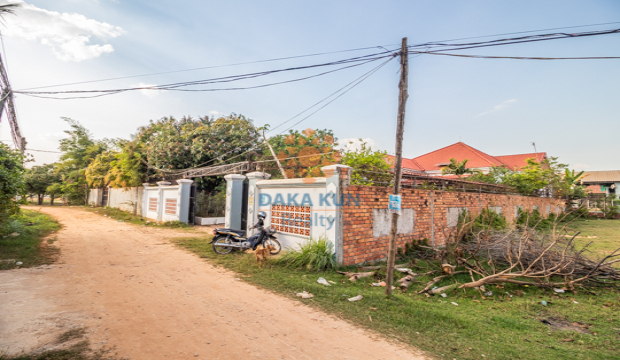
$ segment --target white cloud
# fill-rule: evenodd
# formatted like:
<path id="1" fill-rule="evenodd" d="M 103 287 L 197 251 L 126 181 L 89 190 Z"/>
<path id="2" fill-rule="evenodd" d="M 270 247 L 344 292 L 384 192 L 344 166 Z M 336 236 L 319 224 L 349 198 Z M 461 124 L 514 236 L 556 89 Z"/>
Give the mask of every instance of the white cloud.
<path id="1" fill-rule="evenodd" d="M 51 48 L 56 57 L 64 61 L 73 61 L 77 62 L 98 57 L 103 54 L 113 52 L 114 48 L 109 44 L 90 44 L 92 37 L 104 40 L 117 37 L 123 34 L 124 30 L 117 26 L 87 18 L 83 15 L 75 13 L 61 13 L 40 8 L 22 1 L 22 6 L 16 10 L 16 16 L 9 15 L 5 16 L 7 24 L 6 29 L 6 35 L 18 37 L 31 41 L 36 41 Z"/>
<path id="2" fill-rule="evenodd" d="M 498 111 L 500 111 L 508 107 L 512 104 L 518 101 L 516 100 L 518 99 L 509 99 L 497 105 L 490 110 L 484 112 L 477 115 L 475 116 L 477 117 L 485 115 Z"/>
<path id="3" fill-rule="evenodd" d="M 379 150 L 379 144 L 371 138 L 365 138 L 361 139 L 357 138 L 344 138 L 338 140 L 338 148 L 345 151 L 356 151 L 361 149 L 361 143 L 365 141 L 367 149 L 369 147 L 374 151 Z"/>
<path id="4" fill-rule="evenodd" d="M 208 114 L 211 114 L 215 116 L 218 116 L 216 115 L 220 114 L 220 112 L 213 110 L 208 112 L 210 113 Z"/>

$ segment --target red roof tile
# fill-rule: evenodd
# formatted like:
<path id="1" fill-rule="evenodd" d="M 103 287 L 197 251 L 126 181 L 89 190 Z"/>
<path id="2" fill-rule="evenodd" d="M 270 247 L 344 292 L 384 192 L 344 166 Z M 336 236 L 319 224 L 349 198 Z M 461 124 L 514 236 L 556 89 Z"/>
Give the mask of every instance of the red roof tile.
<path id="1" fill-rule="evenodd" d="M 450 163 L 450 158 L 454 158 L 458 161 L 462 161 L 468 158 L 467 167 L 470 168 L 485 168 L 497 165 L 501 165 L 503 164 L 494 157 L 472 147 L 461 142 L 459 142 L 412 159 L 416 162 L 425 170 L 441 170 L 445 165 Z"/>
<path id="2" fill-rule="evenodd" d="M 423 171 L 422 167 L 413 159 L 408 159 L 403 157 L 402 160 L 402 168 L 406 170 L 421 171 Z M 392 164 L 391 168 L 395 167 L 393 165 L 395 156 L 391 155 L 387 155 L 388 161 Z"/>
<path id="3" fill-rule="evenodd" d="M 538 153 L 520 154 L 499 156 L 494 157 L 499 160 L 504 165 L 511 170 L 520 169 L 527 165 L 527 159 L 534 159 L 538 162 L 541 162 L 547 157 L 545 152 L 539 152 Z"/>

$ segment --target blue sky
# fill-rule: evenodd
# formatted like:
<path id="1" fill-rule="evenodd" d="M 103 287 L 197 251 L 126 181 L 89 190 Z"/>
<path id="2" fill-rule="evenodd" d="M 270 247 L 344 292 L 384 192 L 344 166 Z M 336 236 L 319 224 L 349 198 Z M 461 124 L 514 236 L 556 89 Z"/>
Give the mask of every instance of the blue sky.
<path id="1" fill-rule="evenodd" d="M 320 1 L 214 1 L 32 0 L 2 27 L 11 84 L 16 89 L 276 58 L 373 46 L 395 47 L 405 35 L 411 44 L 431 41 L 560 27 L 620 21 L 620 2 L 616 1 Z M 620 140 L 620 60 L 562 61 L 526 61 L 453 58 L 425 55 L 410 59 L 410 90 L 404 138 L 404 157 L 414 157 L 460 140 L 491 155 L 533 152 L 532 141 L 538 148 L 580 170 L 620 169 Z M 127 138 L 140 126 L 164 116 L 241 113 L 259 124 L 278 125 L 374 67 L 370 65 L 296 83 L 252 90 L 196 93 L 164 92 L 135 92 L 84 100 L 46 100 L 17 95 L 18 115 L 30 149 L 57 150 L 57 141 L 66 127 L 61 115 L 79 120 L 99 138 Z M 332 129 L 339 139 L 364 138 L 377 147 L 393 153 L 397 104 L 398 61 L 392 61 L 364 82 L 296 127 L 301 130 L 308 127 Z M 373 50 L 143 77 L 54 88 L 60 90 L 116 88 L 146 84 L 160 84 L 319 63 L 377 51 Z M 461 53 L 527 56 L 620 56 L 620 34 L 462 51 Z M 620 24 L 564 30 L 572 32 L 620 28 Z M 55 161 L 56 154 L 34 153 L 38 163 Z M 10 139 L 8 125 L 2 120 L 0 139 Z M 283 80 L 291 75 L 277 75 L 268 80 Z M 258 84 L 267 80 L 255 80 L 247 84 Z"/>

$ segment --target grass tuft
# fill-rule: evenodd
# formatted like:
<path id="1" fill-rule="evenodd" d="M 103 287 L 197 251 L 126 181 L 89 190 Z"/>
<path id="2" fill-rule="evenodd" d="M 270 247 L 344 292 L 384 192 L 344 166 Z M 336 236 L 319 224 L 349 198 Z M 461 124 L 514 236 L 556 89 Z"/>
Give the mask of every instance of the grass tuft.
<path id="1" fill-rule="evenodd" d="M 275 261 L 279 264 L 294 269 L 300 268 L 311 271 L 320 271 L 330 269 L 334 269 L 338 266 L 334 256 L 333 245 L 326 238 L 320 238 L 318 239 L 309 239 L 300 245 L 300 249 L 292 249 L 287 251 Z"/>
<path id="2" fill-rule="evenodd" d="M 19 215 L 13 217 L 10 223 L 11 231 L 5 236 L 0 238 L 0 270 L 13 269 L 16 262 L 20 262 L 24 263 L 19 267 L 30 267 L 48 264 L 52 263 L 58 254 L 58 249 L 54 247 L 48 246 L 48 242 L 44 242 L 45 237 L 51 233 L 60 229 L 60 225 L 53 219 L 47 215 L 31 210 L 22 209 Z"/>

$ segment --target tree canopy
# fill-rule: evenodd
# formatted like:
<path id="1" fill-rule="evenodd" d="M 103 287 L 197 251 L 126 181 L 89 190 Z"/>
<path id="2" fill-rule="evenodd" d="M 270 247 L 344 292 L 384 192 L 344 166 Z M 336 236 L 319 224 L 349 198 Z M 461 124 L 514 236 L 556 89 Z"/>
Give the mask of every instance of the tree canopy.
<path id="1" fill-rule="evenodd" d="M 393 177 L 390 171 L 392 165 L 388 161 L 387 152 L 383 151 L 373 151 L 369 145 L 360 138 L 360 148 L 356 150 L 347 151 L 343 154 L 341 162 L 344 165 L 351 166 L 353 170 L 351 178 L 351 184 L 356 185 L 370 185 L 368 186 L 389 184 Z"/>
<path id="2" fill-rule="evenodd" d="M 19 212 L 19 203 L 17 196 L 25 196 L 25 184 L 23 176 L 25 171 L 23 164 L 24 158 L 21 152 L 17 150 L 13 150 L 5 144 L 0 143 L 0 234 L 3 234 L 7 226 L 9 217 Z"/>
<path id="3" fill-rule="evenodd" d="M 333 148 L 337 143 L 332 131 L 325 129 L 307 129 L 301 132 L 290 130 L 288 135 L 277 135 L 268 139 L 283 167 L 288 178 L 319 177 L 324 175 L 320 167 L 334 164 L 340 162 L 341 153 Z M 281 177 L 277 168 L 272 160 L 273 158 L 268 148 L 264 147 L 263 158 L 268 161 L 265 166 L 266 169 L 270 170 L 275 177 Z"/>

